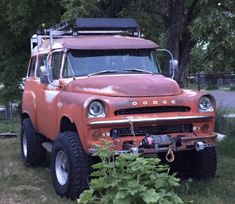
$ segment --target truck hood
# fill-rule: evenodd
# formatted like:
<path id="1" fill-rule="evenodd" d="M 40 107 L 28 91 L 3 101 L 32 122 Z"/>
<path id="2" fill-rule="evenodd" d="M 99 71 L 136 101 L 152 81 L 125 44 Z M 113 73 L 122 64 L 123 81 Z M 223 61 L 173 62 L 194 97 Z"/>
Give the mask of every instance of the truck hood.
<path id="1" fill-rule="evenodd" d="M 177 95 L 181 94 L 181 90 L 178 85 L 174 80 L 165 77 L 161 75 L 141 74 L 129 74 L 127 75 L 110 75 L 94 76 L 78 78 L 69 83 L 66 90 L 73 92 L 80 92 L 90 94 L 101 95 L 105 96 L 126 97 L 144 97 L 151 96 L 149 97 L 160 96 L 168 96 Z"/>

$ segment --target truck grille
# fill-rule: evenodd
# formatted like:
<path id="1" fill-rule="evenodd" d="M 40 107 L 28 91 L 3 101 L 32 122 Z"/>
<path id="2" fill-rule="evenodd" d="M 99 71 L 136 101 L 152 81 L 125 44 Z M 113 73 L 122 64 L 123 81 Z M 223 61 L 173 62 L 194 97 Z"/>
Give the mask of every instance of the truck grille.
<path id="1" fill-rule="evenodd" d="M 144 114 L 159 113 L 176 112 L 189 112 L 190 110 L 190 108 L 185 106 L 159 106 L 157 107 L 147 107 L 139 108 L 123 109 L 115 111 L 114 113 L 116 116 L 119 115 L 125 115 L 140 114 Z"/>
<path id="2" fill-rule="evenodd" d="M 152 127 L 138 127 L 134 128 L 135 135 L 137 136 L 141 136 L 149 134 L 152 135 L 162 134 L 175 133 L 181 133 L 188 132 L 186 133 L 192 132 L 193 128 L 192 124 L 181 124 L 177 125 L 168 125 Z M 121 137 L 130 136 L 134 135 L 131 132 L 130 128 L 115 128 L 110 131 L 112 137 L 114 138 Z"/>

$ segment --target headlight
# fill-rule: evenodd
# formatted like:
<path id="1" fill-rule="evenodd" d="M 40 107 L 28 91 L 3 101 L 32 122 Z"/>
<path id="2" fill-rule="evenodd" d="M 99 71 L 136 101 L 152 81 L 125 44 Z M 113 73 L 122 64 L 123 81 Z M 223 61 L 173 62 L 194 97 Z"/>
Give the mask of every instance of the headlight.
<path id="1" fill-rule="evenodd" d="M 213 104 L 211 99 L 207 96 L 204 96 L 200 98 L 199 102 L 198 106 L 199 104 L 199 111 L 202 112 L 213 112 L 214 110 Z"/>
<path id="2" fill-rule="evenodd" d="M 105 112 L 103 104 L 99 101 L 94 101 L 90 103 L 88 107 L 88 117 L 92 118 L 93 117 L 105 117 Z"/>

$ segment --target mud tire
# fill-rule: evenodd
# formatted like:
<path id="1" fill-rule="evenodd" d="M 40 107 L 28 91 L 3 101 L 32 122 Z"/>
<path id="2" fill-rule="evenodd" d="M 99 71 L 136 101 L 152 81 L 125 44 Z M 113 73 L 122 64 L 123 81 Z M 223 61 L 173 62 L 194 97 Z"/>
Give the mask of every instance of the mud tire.
<path id="1" fill-rule="evenodd" d="M 85 152 L 83 148 L 78 133 L 69 131 L 67 132 L 60 133 L 58 137 L 55 141 L 53 145 L 51 157 L 51 168 L 52 182 L 54 186 L 56 192 L 59 196 L 68 198 L 73 200 L 77 198 L 84 190 L 88 189 L 89 185 L 89 177 L 91 166 L 90 167 L 89 156 Z M 65 159 L 62 158 L 62 163 L 60 157 L 61 154 Z M 64 168 L 63 164 L 64 159 L 65 166 Z M 66 176 L 63 175 L 66 174 Z"/>
<path id="2" fill-rule="evenodd" d="M 194 150 L 179 152 L 176 155 L 176 160 L 171 165 L 170 163 L 171 169 L 171 173 L 177 172 L 177 176 L 183 179 L 187 179 L 192 178 L 198 180 L 203 180 L 215 177 L 217 163 L 216 152 L 215 147 L 208 147 L 203 150 L 198 152 Z"/>
<path id="3" fill-rule="evenodd" d="M 194 166 L 194 174 L 193 178 L 197 179 L 198 180 L 202 180 L 211 178 L 215 177 L 216 170 L 217 166 L 217 162 L 216 151 L 215 147 L 208 147 L 203 150 L 198 152 L 195 152 L 194 156 L 194 160 L 195 162 L 193 166 Z"/>
<path id="4" fill-rule="evenodd" d="M 43 141 L 44 141 L 43 137 L 39 134 L 37 134 L 30 119 L 31 118 L 27 118 L 23 120 L 22 125 L 21 133 L 20 137 L 21 155 L 24 165 L 28 167 L 31 166 L 38 166 L 43 164 L 46 160 L 47 153 L 45 149 L 42 146 Z"/>

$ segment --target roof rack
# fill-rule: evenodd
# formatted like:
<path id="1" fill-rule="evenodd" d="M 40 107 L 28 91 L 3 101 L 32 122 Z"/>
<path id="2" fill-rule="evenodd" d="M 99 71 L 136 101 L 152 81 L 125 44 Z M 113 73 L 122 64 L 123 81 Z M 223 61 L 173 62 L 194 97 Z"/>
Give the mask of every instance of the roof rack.
<path id="1" fill-rule="evenodd" d="M 34 34 L 31 39 L 31 52 L 34 47 L 41 44 L 43 38 L 46 39 L 50 39 L 50 45 L 52 46 L 54 38 L 59 38 L 67 36 L 90 35 L 116 35 L 139 36 L 140 38 L 140 33 L 138 25 L 134 19 L 130 18 L 80 18 L 62 22 L 51 27 L 37 32 L 37 34 Z"/>

